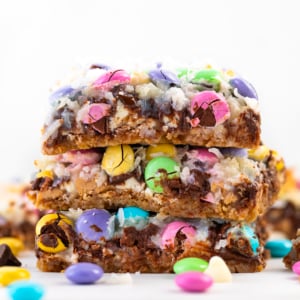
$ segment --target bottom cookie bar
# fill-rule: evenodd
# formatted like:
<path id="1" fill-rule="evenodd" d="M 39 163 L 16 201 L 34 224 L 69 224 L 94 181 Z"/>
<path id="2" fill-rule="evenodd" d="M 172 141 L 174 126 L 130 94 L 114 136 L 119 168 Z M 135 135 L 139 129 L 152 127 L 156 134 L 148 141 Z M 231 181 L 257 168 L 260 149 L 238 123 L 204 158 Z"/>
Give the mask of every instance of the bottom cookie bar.
<path id="1" fill-rule="evenodd" d="M 107 272 L 120 273 L 124 272 L 161 273 L 169 273 L 173 271 L 173 266 L 175 262 L 185 257 L 197 257 L 208 260 L 213 256 L 217 255 L 223 258 L 232 272 L 257 272 L 263 270 L 266 265 L 263 254 L 263 241 L 260 237 L 260 231 L 259 224 L 254 223 L 250 224 L 239 222 L 231 222 L 218 219 L 185 219 L 155 215 L 136 207 L 120 208 L 115 214 L 103 209 L 80 210 L 61 213 L 54 213 L 46 215 L 38 222 L 36 229 L 36 253 L 38 260 L 37 265 L 40 270 L 50 272 L 60 272 L 70 265 L 77 262 L 90 262 L 100 265 Z"/>

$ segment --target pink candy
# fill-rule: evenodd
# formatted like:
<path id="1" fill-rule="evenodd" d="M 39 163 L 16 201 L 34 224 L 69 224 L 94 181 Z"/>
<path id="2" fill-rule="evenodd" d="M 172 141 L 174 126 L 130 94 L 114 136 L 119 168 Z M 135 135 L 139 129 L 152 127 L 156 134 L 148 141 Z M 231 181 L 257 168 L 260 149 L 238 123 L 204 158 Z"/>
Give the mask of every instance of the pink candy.
<path id="1" fill-rule="evenodd" d="M 190 110 L 192 114 L 192 118 L 190 122 L 193 128 L 199 125 L 208 127 L 212 127 L 222 123 L 230 117 L 230 110 L 228 105 L 223 95 L 219 94 L 214 91 L 202 91 L 194 96 L 191 102 Z"/>
<path id="2" fill-rule="evenodd" d="M 300 261 L 297 261 L 297 262 L 293 264 L 292 269 L 292 270 L 295 274 L 300 275 Z"/>
<path id="3" fill-rule="evenodd" d="M 175 283 L 183 290 L 189 292 L 202 292 L 208 289 L 213 283 L 213 279 L 208 275 L 204 273 L 195 271 L 188 271 L 190 272 L 185 272 L 177 275 L 175 278 Z"/>
<path id="4" fill-rule="evenodd" d="M 186 241 L 187 241 L 191 242 L 193 239 L 196 233 L 196 231 L 193 226 L 185 222 L 179 221 L 175 221 L 170 223 L 165 227 L 165 228 L 162 234 L 161 241 L 162 239 L 162 244 L 164 248 L 170 246 L 174 246 L 175 238 L 178 232 L 180 232 L 186 235 Z"/>
<path id="5" fill-rule="evenodd" d="M 95 164 L 99 162 L 100 160 L 100 154 L 94 151 L 90 150 L 79 150 L 75 151 L 70 151 L 65 153 L 61 156 L 60 161 L 70 163 L 72 163 L 73 166 L 77 165 L 84 166 Z"/>
<path id="6" fill-rule="evenodd" d="M 96 103 L 89 105 L 89 107 L 87 112 L 83 117 L 82 122 L 85 124 L 92 124 L 98 121 L 104 117 L 109 115 L 110 106 L 109 104 L 101 103 Z"/>
<path id="7" fill-rule="evenodd" d="M 109 88 L 115 84 L 118 83 L 129 83 L 130 81 L 130 75 L 123 70 L 113 70 L 115 71 L 111 71 L 100 76 L 93 84 L 94 87 L 97 88 Z"/>
<path id="8" fill-rule="evenodd" d="M 218 162 L 218 157 L 213 153 L 208 150 L 209 149 L 203 148 L 199 148 L 194 150 L 189 151 L 189 156 L 190 154 L 193 158 L 194 157 L 202 162 L 206 163 L 208 167 L 212 167 L 214 164 Z"/>

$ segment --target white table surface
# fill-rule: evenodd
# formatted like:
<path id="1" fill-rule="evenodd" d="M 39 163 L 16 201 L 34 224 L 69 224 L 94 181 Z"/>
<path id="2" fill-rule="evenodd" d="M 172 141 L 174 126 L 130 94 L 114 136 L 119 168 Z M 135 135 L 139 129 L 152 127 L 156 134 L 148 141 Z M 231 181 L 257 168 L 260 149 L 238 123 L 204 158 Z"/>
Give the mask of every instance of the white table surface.
<path id="1" fill-rule="evenodd" d="M 236 299 L 250 300 L 257 299 L 280 299 L 282 300 L 299 299 L 300 295 L 300 280 L 295 274 L 285 268 L 281 259 L 269 259 L 266 269 L 260 273 L 234 274 L 232 283 L 215 283 L 209 290 L 204 293 L 187 293 L 180 290 L 174 283 L 175 274 L 131 274 L 132 282 L 119 284 L 106 282 L 110 280 L 111 274 L 105 274 L 96 284 L 90 285 L 75 285 L 69 282 L 65 277 L 63 273 L 44 273 L 37 270 L 35 266 L 36 260 L 32 252 L 28 252 L 23 254 L 20 258 L 24 267 L 31 271 L 32 281 L 40 284 L 44 286 L 46 291 L 43 300 L 86 300 L 101 299 L 105 300 L 114 299 L 121 299 L 142 300 L 153 299 L 166 300 L 199 299 L 204 298 L 210 300 L 219 299 L 217 300 Z M 0 287 L 0 300 L 9 300 L 6 287 Z"/>

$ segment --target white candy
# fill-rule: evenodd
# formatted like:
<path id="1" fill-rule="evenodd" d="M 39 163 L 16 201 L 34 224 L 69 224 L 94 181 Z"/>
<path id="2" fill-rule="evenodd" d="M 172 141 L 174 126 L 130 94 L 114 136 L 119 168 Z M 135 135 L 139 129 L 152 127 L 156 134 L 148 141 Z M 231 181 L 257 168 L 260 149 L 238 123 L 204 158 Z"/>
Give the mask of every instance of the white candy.
<path id="1" fill-rule="evenodd" d="M 231 282 L 232 280 L 232 275 L 228 267 L 225 262 L 221 257 L 217 256 L 214 256 L 210 259 L 208 267 L 204 272 L 212 277 L 216 283 Z"/>

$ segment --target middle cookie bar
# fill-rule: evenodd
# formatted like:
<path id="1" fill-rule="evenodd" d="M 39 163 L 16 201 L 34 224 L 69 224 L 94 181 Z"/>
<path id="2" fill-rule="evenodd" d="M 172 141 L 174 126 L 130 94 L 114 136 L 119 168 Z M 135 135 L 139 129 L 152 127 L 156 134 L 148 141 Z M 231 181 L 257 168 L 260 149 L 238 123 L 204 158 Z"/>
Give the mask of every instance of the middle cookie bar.
<path id="1" fill-rule="evenodd" d="M 143 209 L 172 216 L 191 218 L 218 218 L 251 222 L 275 201 L 284 176 L 284 165 L 282 160 L 275 151 L 269 150 L 266 146 L 261 146 L 254 150 L 249 150 L 233 148 L 198 148 L 187 146 L 175 146 L 171 144 L 161 144 L 146 147 L 138 145 L 134 146 L 122 145 L 79 151 L 74 151 L 54 156 L 47 156 L 35 163 L 39 171 L 32 185 L 32 189 L 29 194 L 35 205 L 40 208 L 59 210 L 100 208 L 111 209 L 127 206 L 137 206 Z"/>

